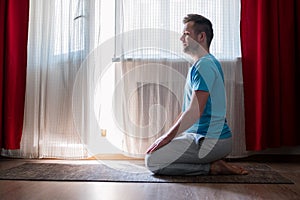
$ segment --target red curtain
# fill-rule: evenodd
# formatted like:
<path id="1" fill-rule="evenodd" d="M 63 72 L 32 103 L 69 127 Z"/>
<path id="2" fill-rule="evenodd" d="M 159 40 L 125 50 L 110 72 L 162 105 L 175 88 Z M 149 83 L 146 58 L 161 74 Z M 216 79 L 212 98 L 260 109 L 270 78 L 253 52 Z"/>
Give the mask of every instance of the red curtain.
<path id="1" fill-rule="evenodd" d="M 27 55 L 28 19 L 29 21 L 29 0 L 0 0 L 0 25 L 1 29 L 0 34 L 0 106 L 0 149 L 19 149 L 22 132 L 23 124 L 26 77 Z"/>
<path id="2" fill-rule="evenodd" d="M 299 40 L 300 32 L 300 1 L 296 0 L 241 0 L 241 35 L 242 57 L 243 69 L 244 89 L 246 145 L 248 150 L 261 150 L 267 148 L 286 146 L 294 146 L 300 144 L 300 126 L 296 123 L 300 124 L 299 109 L 300 100 L 295 94 L 300 92 L 299 83 L 300 54 L 299 51 L 300 44 Z"/>

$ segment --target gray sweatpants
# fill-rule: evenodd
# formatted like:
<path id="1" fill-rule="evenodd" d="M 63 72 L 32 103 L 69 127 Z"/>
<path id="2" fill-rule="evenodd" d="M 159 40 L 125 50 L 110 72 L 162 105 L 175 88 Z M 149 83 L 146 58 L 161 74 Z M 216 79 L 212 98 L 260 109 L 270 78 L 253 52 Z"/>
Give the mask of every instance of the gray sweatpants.
<path id="1" fill-rule="evenodd" d="M 169 175 L 204 175 L 209 173 L 210 169 L 210 163 L 217 160 L 221 159 L 228 155 L 231 151 L 232 145 L 232 138 L 222 139 L 216 139 L 200 138 L 199 135 L 192 133 L 182 133 L 182 134 L 173 139 L 171 142 L 152 153 L 146 155 L 145 160 L 146 167 L 152 172 L 156 174 Z"/>

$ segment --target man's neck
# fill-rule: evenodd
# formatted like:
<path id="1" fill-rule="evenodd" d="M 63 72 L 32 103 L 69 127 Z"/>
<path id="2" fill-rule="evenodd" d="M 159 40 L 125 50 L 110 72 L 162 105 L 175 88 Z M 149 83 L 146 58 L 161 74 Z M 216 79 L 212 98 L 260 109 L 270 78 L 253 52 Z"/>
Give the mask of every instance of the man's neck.
<path id="1" fill-rule="evenodd" d="M 209 50 L 210 49 L 205 46 L 199 45 L 199 48 L 190 54 L 193 59 L 195 62 L 197 61 L 204 56 L 210 53 Z"/>
<path id="2" fill-rule="evenodd" d="M 191 57 L 193 58 L 194 62 L 198 61 L 199 59 L 207 55 L 208 53 L 209 55 L 209 51 L 204 51 L 200 53 L 199 51 L 197 54 L 192 54 Z"/>

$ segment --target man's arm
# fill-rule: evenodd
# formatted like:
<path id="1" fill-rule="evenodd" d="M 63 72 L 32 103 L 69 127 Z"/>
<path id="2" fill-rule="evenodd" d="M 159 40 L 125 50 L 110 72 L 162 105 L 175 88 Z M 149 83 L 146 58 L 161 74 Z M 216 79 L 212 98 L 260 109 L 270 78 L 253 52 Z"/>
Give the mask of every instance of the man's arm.
<path id="1" fill-rule="evenodd" d="M 198 91 L 193 91 L 191 102 L 189 108 L 184 112 L 183 112 L 179 118 L 171 128 L 162 136 L 155 141 L 148 149 L 146 153 L 151 153 L 155 151 L 165 145 L 169 143 L 174 137 L 183 132 L 192 126 L 201 116 L 204 110 L 207 100 L 209 96 L 209 92 L 197 90 Z"/>

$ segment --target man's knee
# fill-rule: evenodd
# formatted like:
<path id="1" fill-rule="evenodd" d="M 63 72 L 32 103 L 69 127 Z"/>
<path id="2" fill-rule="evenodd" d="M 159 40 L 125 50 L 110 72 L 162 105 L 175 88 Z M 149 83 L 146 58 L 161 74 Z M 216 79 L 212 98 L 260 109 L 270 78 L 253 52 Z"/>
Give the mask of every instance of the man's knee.
<path id="1" fill-rule="evenodd" d="M 160 164 L 154 161 L 155 159 L 154 157 L 156 156 L 152 153 L 153 154 L 146 154 L 145 159 L 145 165 L 148 170 L 155 174 L 159 171 L 160 167 Z"/>

